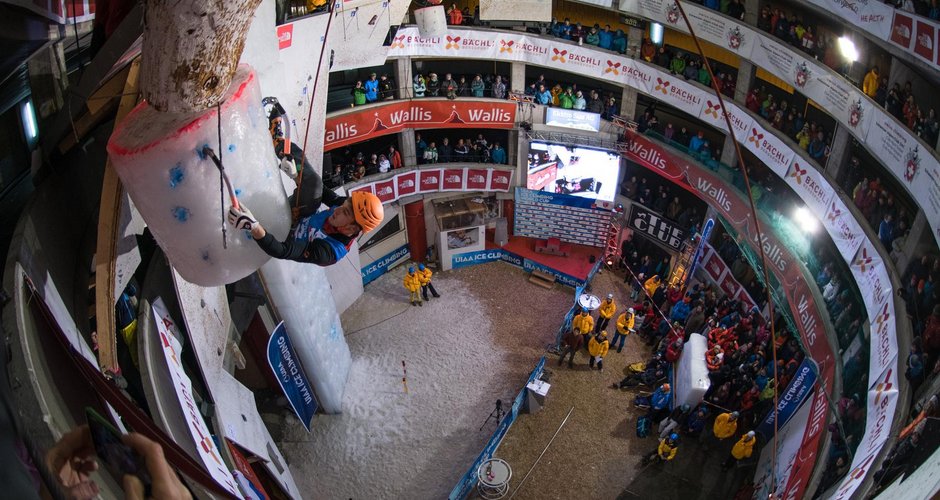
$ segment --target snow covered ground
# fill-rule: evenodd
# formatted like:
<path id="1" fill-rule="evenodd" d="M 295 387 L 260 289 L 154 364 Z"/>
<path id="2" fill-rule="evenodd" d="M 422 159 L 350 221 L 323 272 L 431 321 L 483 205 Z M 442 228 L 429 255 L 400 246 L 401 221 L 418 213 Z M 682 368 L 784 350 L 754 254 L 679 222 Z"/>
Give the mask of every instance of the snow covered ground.
<path id="1" fill-rule="evenodd" d="M 419 307 L 411 306 L 401 282 L 407 266 L 401 266 L 366 287 L 365 293 L 342 317 L 353 360 L 341 415 L 317 415 L 309 435 L 295 418 L 285 424 L 281 448 L 306 499 L 444 499 L 481 450 L 496 424 L 492 422 L 478 431 L 499 398 L 508 406 L 557 330 L 570 303 L 573 290 L 558 285 L 548 291 L 527 282 L 523 271 L 502 263 L 492 263 L 435 275 L 433 282 L 442 296 Z M 402 360 L 406 361 L 409 393 L 405 394 L 402 382 Z"/>

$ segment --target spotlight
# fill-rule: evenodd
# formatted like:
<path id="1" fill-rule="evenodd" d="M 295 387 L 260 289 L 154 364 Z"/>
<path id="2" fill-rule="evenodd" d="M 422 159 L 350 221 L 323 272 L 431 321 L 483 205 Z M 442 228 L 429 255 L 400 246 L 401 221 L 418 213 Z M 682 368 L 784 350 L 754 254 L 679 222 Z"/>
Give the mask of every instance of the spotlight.
<path id="1" fill-rule="evenodd" d="M 661 45 L 663 42 L 664 28 L 662 24 L 656 23 L 651 23 L 649 29 L 650 40 L 656 45 Z"/>
<path id="2" fill-rule="evenodd" d="M 853 41 L 845 36 L 841 36 L 838 40 L 838 47 L 843 57 L 849 62 L 856 62 L 859 57 L 858 51 Z"/>
<path id="3" fill-rule="evenodd" d="M 807 233 L 814 233 L 818 228 L 819 224 L 816 218 L 809 210 L 804 207 L 799 207 L 794 212 L 793 216 L 794 220 L 803 231 Z"/>

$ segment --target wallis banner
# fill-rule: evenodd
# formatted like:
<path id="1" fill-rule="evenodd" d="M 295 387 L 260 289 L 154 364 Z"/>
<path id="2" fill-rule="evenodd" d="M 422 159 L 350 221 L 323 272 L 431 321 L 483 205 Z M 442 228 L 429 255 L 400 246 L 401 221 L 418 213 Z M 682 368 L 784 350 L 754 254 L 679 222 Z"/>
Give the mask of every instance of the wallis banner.
<path id="1" fill-rule="evenodd" d="M 327 116 L 324 151 L 328 151 L 340 147 L 376 137 L 396 133 L 406 128 L 497 128 L 510 129 L 514 126 L 517 104 L 513 102 L 480 99 L 455 101 L 442 98 L 430 99 L 397 101 L 386 104 L 359 108 L 355 111 Z"/>

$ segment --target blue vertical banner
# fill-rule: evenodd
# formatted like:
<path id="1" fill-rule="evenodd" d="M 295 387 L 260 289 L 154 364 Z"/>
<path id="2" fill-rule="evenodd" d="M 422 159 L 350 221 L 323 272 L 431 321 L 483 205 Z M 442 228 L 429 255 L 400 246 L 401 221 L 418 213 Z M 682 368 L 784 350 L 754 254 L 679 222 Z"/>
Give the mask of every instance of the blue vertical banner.
<path id="1" fill-rule="evenodd" d="M 700 238 L 687 274 L 687 281 L 692 277 L 700 261 L 704 254 L 704 249 L 712 229 L 714 226 L 714 219 L 709 218 L 706 222 L 703 227 Z"/>
<path id="2" fill-rule="evenodd" d="M 309 433 L 312 420 L 318 408 L 318 403 L 308 379 L 298 359 L 290 341 L 284 322 L 282 320 L 277 326 L 269 339 L 267 347 L 267 355 L 269 364 L 283 391 L 297 416 Z"/>
<path id="3" fill-rule="evenodd" d="M 775 417 L 780 423 L 776 425 L 776 429 L 782 428 L 812 393 L 817 380 L 816 371 L 812 361 L 806 358 L 801 364 L 784 392 L 778 395 L 777 412 L 771 410 L 768 414 L 758 425 L 756 431 L 769 440 L 774 435 L 775 427 L 774 423 Z"/>

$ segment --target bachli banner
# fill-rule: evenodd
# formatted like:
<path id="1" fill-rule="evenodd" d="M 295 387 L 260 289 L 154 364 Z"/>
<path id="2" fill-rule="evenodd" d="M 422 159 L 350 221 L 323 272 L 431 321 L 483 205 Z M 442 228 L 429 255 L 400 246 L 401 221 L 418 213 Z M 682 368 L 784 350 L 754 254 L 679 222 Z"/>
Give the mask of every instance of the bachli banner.
<path id="1" fill-rule="evenodd" d="M 513 102 L 483 99 L 451 100 L 443 98 L 394 101 L 377 105 L 356 108 L 351 112 L 328 115 L 325 125 L 326 129 L 324 150 L 330 150 L 376 137 L 396 133 L 406 128 L 495 128 L 512 129 L 515 122 L 517 105 Z"/>

